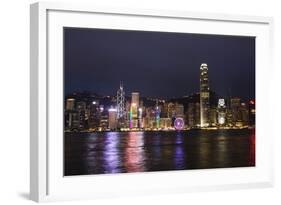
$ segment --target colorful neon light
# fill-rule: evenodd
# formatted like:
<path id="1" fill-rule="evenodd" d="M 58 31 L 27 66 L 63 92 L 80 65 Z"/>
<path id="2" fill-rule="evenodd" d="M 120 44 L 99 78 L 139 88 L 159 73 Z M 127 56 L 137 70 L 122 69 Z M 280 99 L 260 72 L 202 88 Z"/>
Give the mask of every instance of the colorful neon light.
<path id="1" fill-rule="evenodd" d="M 158 106 L 156 108 L 156 125 L 158 129 L 160 126 L 160 110 Z"/>
<path id="2" fill-rule="evenodd" d="M 142 117 L 143 114 L 141 113 L 143 113 L 142 108 L 139 108 L 138 111 L 139 111 L 138 116 L 138 124 L 139 128 L 143 128 Z"/>
<path id="3" fill-rule="evenodd" d="M 132 104 L 130 107 L 129 120 L 129 126 L 131 130 L 133 127 L 132 120 L 133 116 L 131 115 L 133 115 L 132 111 L 133 113 Z"/>

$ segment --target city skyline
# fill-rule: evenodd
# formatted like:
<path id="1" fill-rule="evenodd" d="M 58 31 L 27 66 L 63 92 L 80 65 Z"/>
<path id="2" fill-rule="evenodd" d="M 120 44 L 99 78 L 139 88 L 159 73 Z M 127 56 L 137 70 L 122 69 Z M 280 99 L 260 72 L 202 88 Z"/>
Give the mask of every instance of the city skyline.
<path id="1" fill-rule="evenodd" d="M 145 103 L 140 96 L 140 92 L 131 92 L 131 99 L 126 99 L 125 95 L 126 91 L 121 81 L 118 89 L 117 89 L 115 97 L 109 96 L 93 96 L 90 94 L 83 96 L 83 99 L 72 97 L 67 98 L 65 104 L 65 131 L 88 131 L 92 132 L 99 131 L 161 131 L 199 129 L 241 129 L 250 128 L 255 125 L 255 99 L 252 99 L 247 102 L 243 102 L 239 97 L 229 98 L 221 98 L 210 92 L 209 77 L 209 69 L 206 63 L 200 64 L 200 92 L 197 99 L 185 99 L 184 102 L 179 99 L 174 101 L 168 101 L 157 99 L 150 99 L 152 103 Z M 107 102 L 103 101 L 105 97 Z"/>
<path id="2" fill-rule="evenodd" d="M 212 70 L 209 72 L 210 80 L 210 89 L 222 96 L 238 96 L 245 100 L 251 99 L 255 98 L 255 39 L 251 37 L 225 36 L 211 35 L 170 33 L 160 32 L 128 31 L 95 29 L 65 28 L 64 32 L 65 38 L 65 57 L 64 61 L 65 67 L 65 95 L 69 94 L 76 91 L 91 91 L 99 94 L 115 96 L 115 92 L 114 88 L 122 81 L 126 86 L 127 94 L 136 91 L 142 93 L 142 96 L 164 98 L 164 99 L 181 97 L 200 92 L 198 78 L 200 75 L 198 67 L 202 62 L 208 62 L 208 66 Z"/>
<path id="3" fill-rule="evenodd" d="M 245 167 L 255 166 L 255 118 L 256 114 L 255 101 L 255 37 L 226 36 L 179 33 L 94 29 L 64 28 L 64 172 L 65 176 L 76 175 L 120 173 L 218 168 Z"/>

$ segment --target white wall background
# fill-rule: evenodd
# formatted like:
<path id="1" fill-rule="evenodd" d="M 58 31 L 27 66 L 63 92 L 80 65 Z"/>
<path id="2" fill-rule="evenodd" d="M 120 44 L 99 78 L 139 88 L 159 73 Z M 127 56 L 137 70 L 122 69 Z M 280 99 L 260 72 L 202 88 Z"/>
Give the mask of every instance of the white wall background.
<path id="1" fill-rule="evenodd" d="M 31 204 L 32 202 L 28 200 L 29 184 L 29 4 L 36 1 L 24 0 L 1 0 L 0 9 L 0 67 L 1 71 L 0 78 L 0 177 L 0 204 Z M 191 0 L 105 0 L 91 0 L 98 5 L 104 5 L 124 7 L 179 10 L 196 11 L 251 15 L 273 16 L 275 21 L 275 28 L 274 32 L 275 38 L 274 48 L 275 56 L 275 71 L 273 79 L 276 83 L 276 89 L 270 92 L 276 108 L 274 125 L 275 141 L 275 174 L 276 183 L 275 188 L 212 192 L 179 194 L 175 195 L 146 196 L 142 197 L 126 198 L 77 202 L 78 201 L 66 202 L 66 204 L 123 204 L 217 204 L 226 204 L 230 205 L 235 204 L 281 204 L 281 166 L 281 151 L 280 118 L 281 114 L 280 109 L 280 93 L 281 70 L 277 65 L 281 65 L 280 59 L 281 47 L 280 43 L 281 33 L 281 16 L 279 0 Z"/>

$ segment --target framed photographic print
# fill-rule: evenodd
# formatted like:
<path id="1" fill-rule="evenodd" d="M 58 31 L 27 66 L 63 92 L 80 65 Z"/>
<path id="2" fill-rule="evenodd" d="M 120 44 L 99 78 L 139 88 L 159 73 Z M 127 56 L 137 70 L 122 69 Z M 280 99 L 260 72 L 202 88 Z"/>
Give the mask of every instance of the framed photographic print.
<path id="1" fill-rule="evenodd" d="M 271 114 L 268 109 L 270 102 L 269 95 L 271 71 L 272 19 L 268 17 L 258 17 L 171 11 L 112 8 L 98 8 L 93 5 L 46 3 L 31 4 L 31 178 L 30 195 L 32 200 L 43 201 L 122 196 L 141 194 L 164 193 L 272 186 L 273 180 L 272 150 L 273 138 L 269 133 Z"/>

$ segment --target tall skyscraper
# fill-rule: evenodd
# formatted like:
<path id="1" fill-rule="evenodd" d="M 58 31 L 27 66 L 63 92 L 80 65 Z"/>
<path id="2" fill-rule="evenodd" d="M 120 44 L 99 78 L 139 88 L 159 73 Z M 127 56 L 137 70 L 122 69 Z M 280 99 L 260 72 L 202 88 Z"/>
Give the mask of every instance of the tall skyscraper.
<path id="1" fill-rule="evenodd" d="M 130 110 L 131 108 L 132 117 L 133 119 L 137 119 L 138 117 L 139 100 L 139 93 L 137 92 L 132 92 L 131 101 L 131 106 Z"/>
<path id="2" fill-rule="evenodd" d="M 88 119 L 89 128 L 92 129 L 96 130 L 98 127 L 100 123 L 100 117 L 99 102 L 97 101 L 93 101 L 92 103 L 88 105 L 89 114 Z"/>
<path id="3" fill-rule="evenodd" d="M 109 124 L 108 126 L 109 116 L 109 112 L 106 110 L 105 110 L 103 105 L 100 105 L 99 109 L 100 113 L 100 117 L 99 128 L 100 131 L 104 131 L 108 128 Z"/>
<path id="4" fill-rule="evenodd" d="M 187 117 L 187 123 L 189 126 L 190 127 L 195 127 L 195 103 L 190 103 L 188 104 Z"/>
<path id="5" fill-rule="evenodd" d="M 110 130 L 115 130 L 117 127 L 117 110 L 113 108 L 110 108 L 108 111 L 108 117 L 109 115 L 108 120 L 108 126 Z"/>
<path id="6" fill-rule="evenodd" d="M 66 102 L 66 110 L 70 111 L 68 110 L 74 110 L 75 106 L 75 99 L 73 98 L 68 98 Z"/>
<path id="7" fill-rule="evenodd" d="M 125 102 L 125 92 L 123 86 L 123 85 L 120 81 L 120 86 L 117 92 L 117 119 L 121 119 L 126 117 Z"/>
<path id="8" fill-rule="evenodd" d="M 219 99 L 218 102 L 218 124 L 222 126 L 223 125 L 225 124 L 226 120 L 226 111 L 225 100 L 223 99 Z"/>
<path id="9" fill-rule="evenodd" d="M 244 126 L 250 125 L 249 124 L 249 111 L 247 106 L 246 103 L 241 103 L 240 111 L 241 113 L 242 122 Z"/>
<path id="10" fill-rule="evenodd" d="M 139 93 L 137 92 L 132 92 L 131 101 L 130 109 L 129 120 L 129 126 L 132 130 L 132 128 L 137 128 L 138 126 L 138 110 L 140 106 L 139 97 Z"/>
<path id="11" fill-rule="evenodd" d="M 66 123 L 67 124 L 65 124 L 68 129 L 71 130 L 76 130 L 80 129 L 79 124 L 80 126 L 79 121 L 79 116 L 77 111 L 69 111 L 71 112 L 67 112 L 65 117 Z"/>
<path id="12" fill-rule="evenodd" d="M 130 103 L 135 104 L 135 105 L 138 109 L 139 105 L 139 93 L 137 92 L 132 92 L 132 102 Z"/>
<path id="13" fill-rule="evenodd" d="M 82 101 L 78 101 L 80 102 L 77 102 L 76 107 L 76 109 L 78 113 L 80 126 L 79 127 L 80 129 L 84 129 L 87 128 L 87 123 L 86 108 L 86 103 Z"/>
<path id="14" fill-rule="evenodd" d="M 237 97 L 233 98 L 231 98 L 231 101 L 230 105 L 232 112 L 233 123 L 236 127 L 237 126 L 242 124 L 242 118 L 240 110 L 241 104 L 241 99 Z"/>
<path id="15" fill-rule="evenodd" d="M 212 126 L 216 126 L 218 121 L 218 117 L 217 108 L 213 107 L 210 107 L 209 112 L 209 125 Z"/>
<path id="16" fill-rule="evenodd" d="M 158 99 L 156 102 L 155 112 L 156 122 L 156 128 L 159 129 L 160 127 L 160 118 L 161 110 L 158 104 Z"/>
<path id="17" fill-rule="evenodd" d="M 205 127 L 209 126 L 209 120 L 210 96 L 209 84 L 208 75 L 208 68 L 207 64 L 203 63 L 202 63 L 200 67 L 200 123 L 201 127 Z"/>

